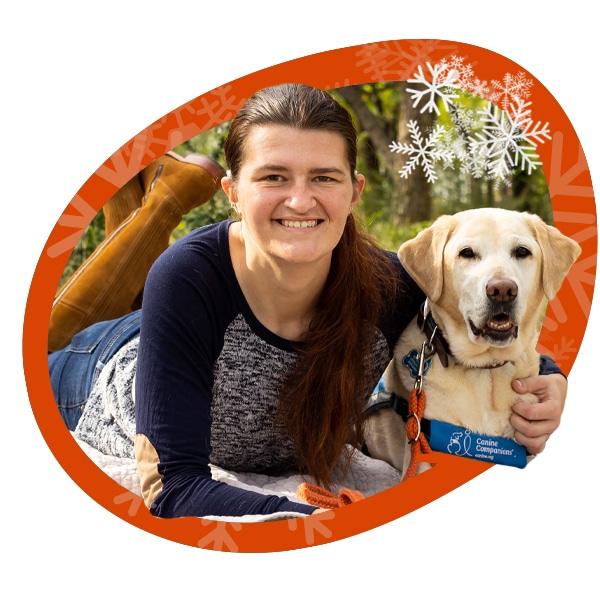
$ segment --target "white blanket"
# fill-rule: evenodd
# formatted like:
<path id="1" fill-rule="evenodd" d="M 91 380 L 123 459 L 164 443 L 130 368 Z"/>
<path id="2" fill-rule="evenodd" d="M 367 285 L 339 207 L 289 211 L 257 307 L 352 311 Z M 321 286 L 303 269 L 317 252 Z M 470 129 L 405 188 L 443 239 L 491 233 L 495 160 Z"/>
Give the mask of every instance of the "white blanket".
<path id="1" fill-rule="evenodd" d="M 345 477 L 339 467 L 334 472 L 334 484 L 332 492 L 337 493 L 344 488 L 356 490 L 368 497 L 400 483 L 401 473 L 385 462 L 368 457 L 359 452 L 354 452 L 350 467 Z M 313 480 L 297 475 L 293 475 L 278 477 L 248 473 L 238 473 L 211 466 L 213 479 L 225 482 L 230 485 L 264 494 L 286 496 L 293 501 L 302 503 L 304 502 L 295 495 L 301 483 Z M 74 435 L 75 440 L 86 454 L 99 468 L 120 485 L 136 495 L 141 495 L 139 480 L 134 460 L 105 455 Z M 237 517 L 206 516 L 207 519 L 245 522 L 256 521 L 268 521 L 286 518 L 305 517 L 303 513 L 286 513 L 267 515 L 249 515 Z"/>

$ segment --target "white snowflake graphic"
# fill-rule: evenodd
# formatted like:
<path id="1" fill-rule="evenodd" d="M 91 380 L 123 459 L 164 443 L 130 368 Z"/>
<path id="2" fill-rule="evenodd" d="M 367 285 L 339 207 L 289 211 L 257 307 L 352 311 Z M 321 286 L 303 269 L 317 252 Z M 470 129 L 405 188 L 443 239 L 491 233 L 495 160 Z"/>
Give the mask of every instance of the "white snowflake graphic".
<path id="1" fill-rule="evenodd" d="M 494 90 L 489 99 L 498 105 L 504 110 L 508 110 L 512 102 L 516 102 L 523 101 L 530 96 L 530 90 L 533 85 L 533 81 L 526 78 L 525 74 L 521 72 L 514 76 L 508 73 L 503 77 L 502 81 L 492 81 L 492 86 Z"/>
<path id="2" fill-rule="evenodd" d="M 483 131 L 470 138 L 470 147 L 474 155 L 480 155 L 487 159 L 487 173 L 495 179 L 503 179 L 507 177 L 518 167 L 530 174 L 535 168 L 541 164 L 536 153 L 537 144 L 551 138 L 548 128 L 548 123 L 543 125 L 539 122 L 534 125 L 528 107 L 531 103 L 520 102 L 518 106 L 511 105 L 511 113 L 501 110 L 490 102 L 486 109 L 482 111 L 484 124 Z"/>
<path id="3" fill-rule="evenodd" d="M 440 159 L 448 161 L 452 161 L 452 153 L 443 146 L 445 145 L 439 142 L 445 130 L 444 126 L 436 125 L 432 130 L 427 138 L 423 136 L 416 121 L 409 121 L 408 126 L 412 140 L 412 144 L 393 142 L 389 145 L 392 152 L 410 155 L 410 159 L 400 171 L 400 176 L 406 178 L 420 165 L 423 169 L 429 182 L 432 183 L 436 181 L 437 177 L 434 164 Z"/>
<path id="4" fill-rule="evenodd" d="M 472 65 L 464 63 L 464 57 L 452 56 L 449 60 L 443 59 L 438 65 L 438 72 L 440 77 L 447 73 L 453 71 L 456 75 L 456 80 L 454 84 L 455 88 L 467 91 L 481 97 L 487 97 L 490 91 L 487 81 L 482 81 L 475 77 L 474 71 Z"/>
<path id="5" fill-rule="evenodd" d="M 407 89 L 414 101 L 413 106 L 415 108 L 424 97 L 428 97 L 428 100 L 421 110 L 421 112 L 430 111 L 434 111 L 439 115 L 440 111 L 437 105 L 438 96 L 443 102 L 447 111 L 449 103 L 459 95 L 452 91 L 458 77 L 458 72 L 454 69 L 447 70 L 444 65 L 437 65 L 432 67 L 430 63 L 426 64 L 432 76 L 432 81 L 428 81 L 425 77 L 421 66 L 420 65 L 414 79 L 409 79 L 408 83 L 419 83 L 423 85 L 425 89 Z"/>
<path id="6" fill-rule="evenodd" d="M 548 123 L 534 122 L 531 113 L 531 102 L 527 101 L 534 83 L 522 73 L 515 75 L 508 73 L 500 80 L 492 80 L 491 84 L 476 77 L 472 66 L 458 55 L 434 65 L 426 63 L 430 76 L 427 80 L 421 65 L 409 82 L 420 84 L 421 89 L 408 89 L 415 108 L 421 105 L 420 113 L 435 112 L 439 118 L 441 103 L 450 117 L 451 125 L 436 124 L 429 132 L 422 132 L 416 120 L 409 123 L 411 143 L 391 142 L 390 151 L 407 155 L 409 160 L 399 171 L 401 177 L 407 178 L 419 166 L 423 169 L 429 182 L 434 183 L 438 178 L 435 168 L 439 165 L 443 169 L 456 168 L 477 178 L 483 177 L 494 181 L 495 185 L 510 185 L 510 177 L 518 167 L 529 174 L 541 164 L 536 151 L 538 145 L 551 139 Z M 459 91 L 488 100 L 486 107 L 474 112 L 454 100 L 460 97 Z"/>

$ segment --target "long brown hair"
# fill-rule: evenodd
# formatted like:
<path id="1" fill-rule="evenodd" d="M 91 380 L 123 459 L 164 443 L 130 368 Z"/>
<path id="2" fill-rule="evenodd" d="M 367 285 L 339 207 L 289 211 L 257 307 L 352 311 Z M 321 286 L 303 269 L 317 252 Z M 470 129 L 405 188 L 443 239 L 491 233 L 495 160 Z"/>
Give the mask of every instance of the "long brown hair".
<path id="1" fill-rule="evenodd" d="M 372 238 L 358 228 L 354 215 L 350 214 L 340 241 L 333 251 L 330 271 L 311 324 L 297 346 L 301 358 L 284 383 L 280 395 L 279 415 L 296 446 L 300 470 L 309 474 L 323 485 L 330 486 L 332 469 L 342 457 L 347 446 L 360 447 L 363 441 L 363 409 L 369 392 L 365 375 L 377 325 L 395 277 L 390 262 Z M 338 133 L 344 138 L 350 170 L 354 179 L 357 156 L 356 130 L 350 114 L 329 94 L 319 89 L 299 84 L 285 84 L 261 90 L 249 99 L 231 123 L 224 150 L 228 167 L 235 181 L 242 164 L 245 140 L 254 126 L 278 124 L 301 129 L 324 130 Z"/>

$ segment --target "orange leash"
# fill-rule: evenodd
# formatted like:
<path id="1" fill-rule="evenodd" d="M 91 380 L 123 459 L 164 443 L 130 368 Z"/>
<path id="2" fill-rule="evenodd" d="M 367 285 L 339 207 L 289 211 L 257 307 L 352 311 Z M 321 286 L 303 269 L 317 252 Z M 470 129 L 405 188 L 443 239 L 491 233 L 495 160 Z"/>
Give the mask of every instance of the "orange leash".
<path id="1" fill-rule="evenodd" d="M 403 477 L 403 481 L 412 477 L 416 474 L 419 462 L 418 457 L 422 454 L 431 453 L 432 451 L 426 439 L 421 430 L 421 421 L 423 417 L 425 402 L 425 394 L 423 390 L 418 391 L 416 388 L 411 391 L 409 398 L 409 415 L 406 426 L 407 435 L 407 439 L 410 440 L 411 456 L 410 462 Z"/>
<path id="2" fill-rule="evenodd" d="M 418 459 L 420 455 L 432 452 L 428 442 L 421 430 L 421 422 L 423 417 L 425 405 L 425 394 L 422 388 L 419 392 L 416 388 L 411 391 L 409 398 L 409 415 L 406 426 L 407 438 L 410 442 L 411 454 L 410 462 L 402 479 L 404 481 L 416 475 L 419 462 Z M 296 495 L 310 504 L 318 507 L 331 509 L 341 507 L 365 499 L 363 494 L 355 490 L 344 488 L 337 495 L 317 485 L 304 482 L 298 487 Z"/>
<path id="3" fill-rule="evenodd" d="M 340 491 L 338 495 L 335 495 L 326 489 L 311 483 L 302 483 L 298 488 L 296 495 L 310 504 L 318 507 L 331 509 L 340 507 L 365 499 L 364 495 L 358 491 L 345 488 Z"/>

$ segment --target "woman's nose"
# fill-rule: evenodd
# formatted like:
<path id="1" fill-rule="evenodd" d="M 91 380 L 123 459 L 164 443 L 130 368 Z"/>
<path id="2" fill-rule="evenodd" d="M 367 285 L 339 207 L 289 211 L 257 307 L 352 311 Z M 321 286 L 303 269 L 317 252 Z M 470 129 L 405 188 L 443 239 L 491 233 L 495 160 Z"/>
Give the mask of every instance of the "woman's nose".
<path id="1" fill-rule="evenodd" d="M 285 202 L 286 206 L 290 207 L 299 212 L 305 212 L 314 206 L 317 202 L 313 192 L 308 182 L 300 181 L 296 181 L 289 189 L 289 195 Z"/>

